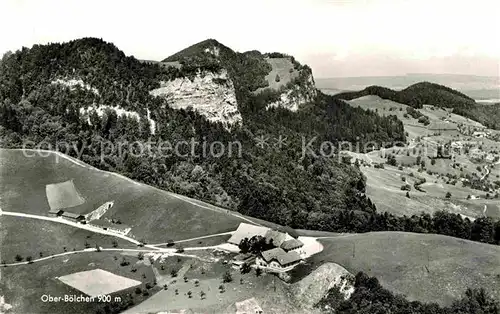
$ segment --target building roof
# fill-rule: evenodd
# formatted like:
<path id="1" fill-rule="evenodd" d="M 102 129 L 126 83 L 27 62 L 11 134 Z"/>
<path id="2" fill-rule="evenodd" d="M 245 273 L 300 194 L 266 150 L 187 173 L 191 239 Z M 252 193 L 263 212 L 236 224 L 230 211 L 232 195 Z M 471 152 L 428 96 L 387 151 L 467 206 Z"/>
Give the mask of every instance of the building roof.
<path id="1" fill-rule="evenodd" d="M 63 212 L 63 210 L 61 209 L 56 209 L 58 208 L 54 209 L 50 209 L 49 212 L 50 213 L 56 213 Z"/>
<path id="2" fill-rule="evenodd" d="M 261 253 L 262 255 L 262 256 L 266 262 L 269 262 L 274 259 L 278 259 L 278 257 L 283 255 L 288 254 L 281 248 L 274 248 L 269 250 L 268 250 Z"/>
<path id="3" fill-rule="evenodd" d="M 284 266 L 301 260 L 301 259 L 300 255 L 296 252 L 295 251 L 291 251 L 283 255 L 278 256 L 277 259 L 280 265 Z"/>
<path id="4" fill-rule="evenodd" d="M 234 244 L 239 245 L 241 241 L 245 238 L 249 239 L 254 236 L 259 235 L 264 237 L 269 229 L 269 228 L 253 225 L 245 223 L 240 223 L 240 224 L 236 230 L 228 241 L 230 243 Z"/>
<path id="5" fill-rule="evenodd" d="M 296 248 L 302 247 L 304 244 L 299 240 L 295 239 L 292 239 L 285 241 L 279 246 L 285 250 L 292 250 Z"/>
<path id="6" fill-rule="evenodd" d="M 62 214 L 62 216 L 71 218 L 75 218 L 75 219 L 80 217 L 84 217 L 83 216 L 82 214 L 75 213 L 64 211 Z"/>
<path id="7" fill-rule="evenodd" d="M 269 243 L 272 239 L 272 241 L 275 246 L 280 246 L 286 239 L 287 241 L 287 234 L 274 230 L 268 230 L 265 235 L 265 237 Z"/>

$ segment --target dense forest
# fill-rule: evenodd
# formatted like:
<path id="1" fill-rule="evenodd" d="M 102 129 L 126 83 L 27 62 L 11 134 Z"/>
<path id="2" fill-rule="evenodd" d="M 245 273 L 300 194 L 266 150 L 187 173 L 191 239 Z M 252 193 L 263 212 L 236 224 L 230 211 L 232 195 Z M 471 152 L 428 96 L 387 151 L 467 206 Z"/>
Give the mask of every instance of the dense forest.
<path id="1" fill-rule="evenodd" d="M 382 117 L 373 112 L 351 107 L 339 99 L 319 93 L 315 101 L 294 112 L 281 108 L 264 109 L 280 95 L 269 88 L 260 93 L 252 93 L 263 84 L 267 72 L 263 55 L 258 52 L 237 53 L 215 42 L 220 47 L 218 58 L 204 51 L 215 41 L 204 42 L 173 58 L 182 63 L 195 59 L 199 66 L 216 71 L 225 68 L 234 82 L 239 109 L 243 117 L 243 124 L 228 129 L 220 123 L 212 123 L 194 110 L 173 110 L 165 99 L 153 97 L 148 92 L 160 86 L 160 81 L 193 73 L 193 68 L 187 70 L 163 67 L 158 63 L 142 62 L 127 56 L 112 44 L 92 37 L 61 44 L 38 45 L 5 55 L 0 62 L 0 138 L 2 147 L 22 147 L 26 142 L 55 144 L 62 141 L 76 144 L 77 150 L 63 151 L 98 168 L 117 172 L 144 183 L 238 211 L 242 213 L 292 227 L 336 231 L 359 232 L 378 230 L 398 230 L 441 233 L 495 244 L 498 234 L 488 229 L 478 238 L 462 232 L 451 233 L 448 229 L 426 224 L 427 219 L 388 216 L 376 213 L 376 208 L 365 195 L 365 179 L 359 169 L 336 155 L 336 146 L 344 141 L 363 145 L 368 142 L 384 145 L 405 141 L 403 125 L 395 116 Z M 154 145 L 151 152 L 138 158 L 129 152 L 106 151 L 107 143 L 160 140 L 206 142 L 241 143 L 241 156 L 203 156 L 201 144 L 192 152 L 186 146 L 182 155 L 162 156 Z M 108 109 L 101 116 L 93 111 L 87 119 L 80 114 L 80 109 L 99 106 L 117 107 L 139 113 L 139 120 Z M 271 140 L 265 148 L 256 145 L 256 137 L 275 139 L 286 136 L 286 145 L 280 146 Z M 88 85 L 70 87 L 54 83 L 58 80 L 79 80 Z M 151 132 L 147 112 L 156 123 L 155 133 Z M 331 154 L 325 156 L 322 143 L 330 143 Z M 461 221 L 466 231 L 475 224 Z M 456 224 L 455 218 L 450 216 L 448 224 Z M 310 71 L 309 67 L 297 65 L 304 71 Z M 311 144 L 303 154 L 304 143 Z"/>
<path id="2" fill-rule="evenodd" d="M 400 91 L 391 90 L 391 89 L 379 86 L 370 86 L 360 91 L 339 93 L 334 96 L 338 99 L 350 100 L 364 96 L 371 95 L 375 95 L 382 98 L 405 104 L 417 109 L 421 108 L 425 104 L 454 109 L 453 113 L 461 115 L 479 122 L 490 128 L 500 130 L 500 105 L 489 106 L 476 103 L 473 99 L 464 94 L 445 86 L 427 82 L 421 82 L 412 85 Z"/>
<path id="3" fill-rule="evenodd" d="M 454 302 L 450 306 L 444 307 L 434 303 L 424 303 L 417 301 L 410 301 L 401 295 L 396 295 L 381 286 L 377 279 L 360 272 L 355 276 L 354 283 L 355 290 L 349 299 L 345 301 L 337 288 L 332 288 L 329 292 L 316 306 L 325 313 L 346 314 L 374 314 L 378 313 L 407 314 L 415 313 L 422 314 L 496 314 L 500 312 L 500 305 L 482 289 L 467 289 L 462 298 Z"/>

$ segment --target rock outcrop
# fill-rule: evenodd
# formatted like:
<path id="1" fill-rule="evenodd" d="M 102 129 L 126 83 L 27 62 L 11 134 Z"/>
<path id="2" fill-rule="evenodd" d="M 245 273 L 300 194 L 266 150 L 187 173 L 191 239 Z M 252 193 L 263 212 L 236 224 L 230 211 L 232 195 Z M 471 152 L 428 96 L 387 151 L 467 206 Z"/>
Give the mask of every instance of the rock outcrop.
<path id="1" fill-rule="evenodd" d="M 348 272 L 345 268 L 335 263 L 325 263 L 319 267 L 306 277 L 300 281 L 291 286 L 291 290 L 298 304 L 305 308 L 311 308 L 316 304 L 328 293 L 331 288 L 338 287 L 345 299 L 348 299 L 354 291 L 353 280 L 353 275 Z"/>
<path id="2" fill-rule="evenodd" d="M 241 123 L 242 117 L 238 109 L 235 89 L 232 80 L 230 79 L 226 70 L 222 70 L 218 73 L 205 71 L 201 71 L 191 80 L 187 77 L 161 82 L 161 87 L 151 91 L 150 95 L 166 98 L 170 106 L 175 109 L 186 109 L 191 108 L 197 111 L 209 120 L 213 122 L 221 122 L 226 126 Z"/>
<path id="3" fill-rule="evenodd" d="M 69 89 L 74 89 L 78 86 L 81 88 L 88 90 L 97 95 L 99 95 L 99 91 L 95 88 L 86 83 L 81 79 L 76 79 L 72 78 L 74 79 L 57 79 L 51 82 L 53 84 L 57 84 L 65 86 L 71 88 Z"/>
<path id="4" fill-rule="evenodd" d="M 94 110 L 100 118 L 105 114 L 106 110 L 110 110 L 115 111 L 118 117 L 123 115 L 129 118 L 135 119 L 139 122 L 141 118 L 138 112 L 133 111 L 129 111 L 124 109 L 119 106 L 99 105 L 101 106 L 90 106 L 86 108 L 80 108 L 79 113 L 81 117 L 86 120 L 90 125 L 91 123 L 90 115 Z M 148 120 L 150 129 L 150 133 L 154 135 L 156 131 L 156 123 L 150 116 L 150 110 L 146 108 L 147 114 L 146 119 Z"/>
<path id="5" fill-rule="evenodd" d="M 317 94 L 317 91 L 312 73 L 308 73 L 307 77 L 302 84 L 296 84 L 291 87 L 287 89 L 280 95 L 280 99 L 278 101 L 271 103 L 267 105 L 266 109 L 273 107 L 282 107 L 294 112 L 298 110 L 300 106 L 306 103 L 313 101 Z"/>

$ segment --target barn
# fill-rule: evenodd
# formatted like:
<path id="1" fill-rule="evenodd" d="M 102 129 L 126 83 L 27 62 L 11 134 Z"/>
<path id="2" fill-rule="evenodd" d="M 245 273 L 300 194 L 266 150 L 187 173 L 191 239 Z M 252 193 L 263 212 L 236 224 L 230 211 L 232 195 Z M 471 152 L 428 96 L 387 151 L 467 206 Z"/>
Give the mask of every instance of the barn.
<path id="1" fill-rule="evenodd" d="M 80 222 L 85 221 L 85 219 L 84 215 L 81 214 L 64 211 L 62 214 L 62 217 L 66 219 L 70 220 L 74 222 Z"/>
<path id="2" fill-rule="evenodd" d="M 299 240 L 297 239 L 289 239 L 291 240 L 284 241 L 281 245 L 280 247 L 285 251 L 287 252 L 295 250 L 300 248 L 305 245 Z"/>

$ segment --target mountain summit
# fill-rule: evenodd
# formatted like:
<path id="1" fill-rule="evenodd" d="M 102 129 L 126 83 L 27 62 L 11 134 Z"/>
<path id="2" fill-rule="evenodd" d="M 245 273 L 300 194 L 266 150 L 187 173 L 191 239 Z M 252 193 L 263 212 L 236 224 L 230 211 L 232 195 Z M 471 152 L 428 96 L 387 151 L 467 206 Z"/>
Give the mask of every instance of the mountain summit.
<path id="1" fill-rule="evenodd" d="M 193 108 L 212 121 L 219 121 L 227 125 L 231 125 L 242 122 L 241 113 L 242 104 L 238 104 L 238 99 L 247 98 L 253 95 L 265 92 L 273 99 L 267 103 L 266 108 L 277 107 L 282 107 L 292 111 L 296 111 L 305 104 L 313 101 L 317 94 L 311 69 L 307 66 L 302 65 L 291 56 L 280 53 L 269 53 L 263 54 L 256 50 L 240 53 L 233 50 L 213 39 L 207 39 L 184 49 L 163 60 L 162 65 L 176 69 L 175 79 L 161 82 L 161 88 L 152 91 L 152 95 L 167 98 L 174 108 Z"/>

